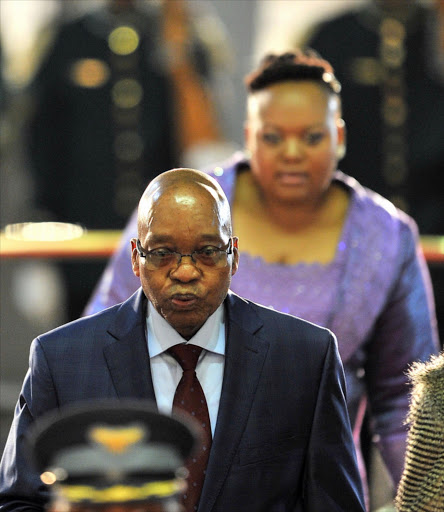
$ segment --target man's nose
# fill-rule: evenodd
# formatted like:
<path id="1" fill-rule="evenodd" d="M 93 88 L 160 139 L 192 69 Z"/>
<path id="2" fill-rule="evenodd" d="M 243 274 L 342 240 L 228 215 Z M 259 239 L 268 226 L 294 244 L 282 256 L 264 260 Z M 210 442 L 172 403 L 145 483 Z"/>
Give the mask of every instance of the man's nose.
<path id="1" fill-rule="evenodd" d="M 178 280 L 182 282 L 187 282 L 192 281 L 200 277 L 201 274 L 194 261 L 190 255 L 182 255 L 180 260 L 176 267 L 171 270 L 170 275 L 172 278 Z"/>

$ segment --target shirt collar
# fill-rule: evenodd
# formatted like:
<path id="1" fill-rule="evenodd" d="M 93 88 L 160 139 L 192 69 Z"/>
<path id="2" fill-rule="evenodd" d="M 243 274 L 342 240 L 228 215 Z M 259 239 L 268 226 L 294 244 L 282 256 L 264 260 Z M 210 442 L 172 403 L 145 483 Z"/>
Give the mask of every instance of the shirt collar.
<path id="1" fill-rule="evenodd" d="M 159 314 L 150 301 L 148 301 L 147 316 L 146 320 L 148 347 L 150 359 L 164 352 L 174 345 L 184 343 L 191 343 L 212 352 L 223 355 L 225 354 L 225 311 L 222 303 L 199 330 L 190 340 L 186 340 Z"/>

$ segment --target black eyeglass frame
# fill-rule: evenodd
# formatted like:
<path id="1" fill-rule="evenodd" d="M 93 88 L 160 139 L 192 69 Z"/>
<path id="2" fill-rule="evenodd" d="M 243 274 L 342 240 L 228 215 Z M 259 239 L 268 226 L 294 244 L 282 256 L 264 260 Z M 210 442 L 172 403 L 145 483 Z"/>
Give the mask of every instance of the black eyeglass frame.
<path id="1" fill-rule="evenodd" d="M 237 247 L 236 242 L 238 238 L 231 236 L 229 239 L 228 245 L 226 249 L 219 248 L 214 246 L 210 246 L 222 253 L 226 253 L 227 256 L 233 254 L 233 247 Z M 179 266 L 181 263 L 183 257 L 190 257 L 195 266 L 199 263 L 193 256 L 195 253 L 199 253 L 205 249 L 205 248 L 193 251 L 191 254 L 183 254 L 177 251 L 170 251 L 171 254 L 179 255 L 176 265 Z M 136 248 L 140 257 L 147 259 L 147 256 L 157 250 L 147 251 L 143 248 L 141 244 L 140 239 L 136 239 Z M 232 240 L 236 238 L 236 241 Z"/>

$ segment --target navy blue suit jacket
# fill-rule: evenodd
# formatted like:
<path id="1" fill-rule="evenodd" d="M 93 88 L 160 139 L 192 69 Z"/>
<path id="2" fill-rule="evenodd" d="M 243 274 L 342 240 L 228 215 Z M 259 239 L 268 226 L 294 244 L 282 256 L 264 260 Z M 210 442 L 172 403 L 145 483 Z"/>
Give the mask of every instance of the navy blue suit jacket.
<path id="1" fill-rule="evenodd" d="M 225 302 L 227 314 L 227 337 L 225 370 L 218 416 L 199 512 L 323 512 L 363 512 L 364 505 L 345 399 L 345 383 L 335 337 L 329 330 L 255 304 L 229 292 Z M 36 338 L 31 345 L 30 367 L 24 382 L 2 461 L 0 488 L 0 511 L 42 510 L 48 495 L 24 454 L 24 434 L 34 419 L 51 409 L 73 402 L 91 399 L 128 397 L 155 400 L 145 330 L 146 300 L 141 289 L 125 302 L 90 317 L 82 318 Z"/>

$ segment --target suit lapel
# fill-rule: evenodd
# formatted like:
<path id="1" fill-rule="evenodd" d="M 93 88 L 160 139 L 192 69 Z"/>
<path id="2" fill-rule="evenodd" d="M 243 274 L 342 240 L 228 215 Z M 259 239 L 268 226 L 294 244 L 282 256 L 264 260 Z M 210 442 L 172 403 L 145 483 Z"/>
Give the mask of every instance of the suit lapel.
<path id="1" fill-rule="evenodd" d="M 216 429 L 207 470 L 207 474 L 199 506 L 199 511 L 210 512 L 221 490 L 229 471 L 247 422 L 268 349 L 269 343 L 258 338 L 255 334 L 262 326 L 262 322 L 247 302 L 230 292 L 227 298 L 228 333 L 227 340 L 224 377 Z"/>
<path id="2" fill-rule="evenodd" d="M 112 323 L 108 329 L 108 335 L 112 338 L 111 343 L 104 347 L 104 355 L 119 399 L 127 397 L 155 400 L 155 396 L 153 387 L 145 332 L 146 300 L 140 288 L 133 296 L 121 305 Z"/>

